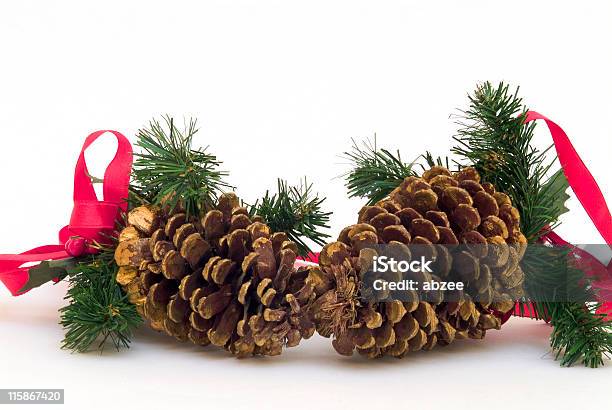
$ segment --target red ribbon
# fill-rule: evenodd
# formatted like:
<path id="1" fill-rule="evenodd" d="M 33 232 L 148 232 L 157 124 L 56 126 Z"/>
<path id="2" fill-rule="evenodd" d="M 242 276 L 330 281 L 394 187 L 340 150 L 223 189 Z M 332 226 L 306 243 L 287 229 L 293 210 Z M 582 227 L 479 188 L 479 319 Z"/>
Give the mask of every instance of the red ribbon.
<path id="1" fill-rule="evenodd" d="M 568 137 L 561 127 L 546 117 L 534 111 L 528 111 L 525 121 L 526 123 L 540 119 L 544 120 L 549 128 L 560 163 L 569 184 L 576 196 L 591 219 L 594 225 L 609 246 L 612 244 L 612 217 L 603 195 L 597 183 L 580 157 L 571 143 Z"/>
<path id="2" fill-rule="evenodd" d="M 577 198 L 591 219 L 594 225 L 608 245 L 612 245 L 612 217 L 602 192 L 594 178 L 571 143 L 570 139 L 561 127 L 543 115 L 533 111 L 528 111 L 526 116 L 525 123 L 541 119 L 545 121 L 551 134 L 558 158 L 566 178 Z M 593 278 L 593 285 L 598 291 L 598 299 L 603 303 L 598 313 L 607 313 L 609 318 L 612 316 L 612 260 L 606 266 L 591 254 L 569 243 L 554 232 L 550 232 L 542 237 L 543 241 L 556 245 L 568 246 L 576 257 L 580 267 L 587 275 Z M 518 303 L 513 314 L 521 315 Z"/>
<path id="3" fill-rule="evenodd" d="M 69 224 L 59 231 L 59 245 L 48 245 L 35 248 L 17 255 L 0 255 L 0 279 L 14 296 L 22 294 L 21 290 L 29 279 L 29 269 L 33 266 L 21 267 L 24 263 L 40 262 L 48 260 L 59 260 L 79 256 L 86 252 L 90 253 L 96 251 L 87 246 L 93 242 L 104 243 L 108 242 L 108 235 L 114 231 L 116 221 L 121 212 L 126 210 L 130 175 L 133 157 L 131 144 L 125 136 L 117 131 L 107 130 L 102 130 L 93 133 L 86 138 L 76 165 L 74 180 L 74 205 Z M 112 133 L 118 141 L 117 152 L 105 171 L 103 183 L 103 201 L 98 200 L 86 164 L 84 154 L 88 147 L 102 135 L 108 132 Z"/>

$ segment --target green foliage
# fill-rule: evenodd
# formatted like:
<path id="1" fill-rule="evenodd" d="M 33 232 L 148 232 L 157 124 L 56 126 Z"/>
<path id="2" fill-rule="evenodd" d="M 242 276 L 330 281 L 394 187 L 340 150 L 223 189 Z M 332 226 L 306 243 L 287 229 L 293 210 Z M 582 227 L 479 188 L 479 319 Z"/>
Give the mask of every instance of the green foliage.
<path id="1" fill-rule="evenodd" d="M 532 302 L 521 304 L 521 315 L 530 314 L 549 321 L 553 329 L 550 337 L 551 345 L 555 354 L 555 359 L 560 360 L 560 365 L 568 367 L 581 362 L 587 367 L 595 368 L 604 365 L 604 358 L 609 358 L 612 354 L 612 322 L 606 321 L 606 315 L 596 312 L 602 307 L 601 303 L 589 303 L 583 304 L 568 302 Z"/>
<path id="2" fill-rule="evenodd" d="M 287 182 L 279 179 L 277 191 L 273 196 L 268 190 L 265 195 L 250 208 L 251 215 L 257 214 L 264 218 L 273 232 L 285 232 L 290 240 L 296 243 L 301 256 L 306 256 L 311 250 L 305 241 L 309 240 L 320 246 L 324 245 L 329 235 L 320 231 L 329 227 L 328 222 L 332 213 L 322 211 L 322 205 L 325 200 L 312 192 L 312 184 L 308 184 L 306 179 L 298 186 L 289 186 Z"/>
<path id="3" fill-rule="evenodd" d="M 142 321 L 134 305 L 129 302 L 126 295 L 116 282 L 115 278 L 118 268 L 114 262 L 106 260 L 104 252 L 102 257 L 94 256 L 76 266 L 68 278 L 70 285 L 66 298 L 70 303 L 60 310 L 61 318 L 60 324 L 67 330 L 61 347 L 78 352 L 86 352 L 97 342 L 96 349 L 103 350 L 107 341 L 111 341 L 116 349 L 129 347 L 132 332 Z"/>
<path id="4" fill-rule="evenodd" d="M 346 186 L 348 190 L 349 197 L 360 197 L 368 200 L 368 206 L 383 199 L 407 177 L 415 174 L 412 169 L 414 163 L 403 163 L 399 151 L 395 154 L 385 149 L 377 149 L 376 136 L 373 142 L 366 140 L 359 144 L 354 140 L 352 150 L 344 153 L 344 157 L 350 161 L 351 170 L 342 176 L 346 179 Z"/>
<path id="5" fill-rule="evenodd" d="M 182 131 L 176 127 L 172 118 L 164 116 L 164 124 L 152 119 L 148 127 L 138 131 L 136 144 L 142 151 L 135 154 L 136 159 L 133 168 L 132 200 L 158 204 L 163 203 L 172 208 L 180 202 L 188 215 L 196 215 L 213 206 L 219 193 L 226 188 L 232 188 L 223 179 L 228 173 L 217 169 L 221 163 L 215 156 L 207 152 L 207 148 L 192 149 L 193 136 L 197 133 L 196 121 L 192 118 Z"/>
<path id="6" fill-rule="evenodd" d="M 551 147 L 541 152 L 532 145 L 535 123 L 524 124 L 527 109 L 522 105 L 522 99 L 517 96 L 518 88 L 515 93 L 509 92 L 509 87 L 502 83 L 496 88 L 487 82 L 477 87 L 473 95 L 469 96 L 470 103 L 468 109 L 462 112 L 461 126 L 455 139 L 457 144 L 452 151 L 468 160 L 483 175 L 501 191 L 509 195 L 521 214 L 521 228 L 524 235 L 530 240 L 538 239 L 546 230 L 554 229 L 560 215 L 567 211 L 564 205 L 568 185 L 562 173 L 558 172 L 548 177 L 555 159 L 547 159 L 547 152 Z"/>
<path id="7" fill-rule="evenodd" d="M 546 309 L 550 314 L 553 330 L 550 338 L 552 347 L 562 366 L 569 366 L 581 362 L 588 367 L 595 368 L 604 365 L 603 357 L 609 358 L 612 353 L 612 322 L 607 322 L 606 315 L 595 313 L 601 304 L 553 303 L 545 303 L 538 307 L 539 310 Z"/>
<path id="8" fill-rule="evenodd" d="M 535 148 L 532 143 L 535 123 L 524 124 L 526 110 L 516 92 L 511 93 L 508 86 L 502 83 L 495 87 L 487 82 L 477 87 L 473 95 L 469 96 L 469 108 L 462 112 L 461 128 L 455 138 L 457 144 L 452 150 L 477 168 L 483 178 L 511 197 L 521 216 L 521 229 L 530 243 L 534 243 L 557 224 L 560 216 L 568 210 L 565 206 L 568 184 L 561 170 L 551 172 L 554 161 L 546 158 L 548 149 L 541 151 Z M 581 362 L 586 366 L 595 367 L 603 364 L 603 358 L 612 351 L 612 322 L 607 322 L 604 316 L 594 313 L 600 305 L 586 302 L 593 299 L 593 290 L 583 272 L 573 267 L 568 253 L 560 254 L 558 249 L 548 252 L 541 246 L 541 254 L 525 258 L 521 265 L 525 273 L 526 292 L 532 301 L 526 300 L 520 305 L 522 312 L 533 312 L 537 318 L 547 320 L 552 324 L 551 345 L 562 366 L 568 366 Z M 557 293 L 554 298 L 539 293 L 538 289 L 554 289 Z"/>

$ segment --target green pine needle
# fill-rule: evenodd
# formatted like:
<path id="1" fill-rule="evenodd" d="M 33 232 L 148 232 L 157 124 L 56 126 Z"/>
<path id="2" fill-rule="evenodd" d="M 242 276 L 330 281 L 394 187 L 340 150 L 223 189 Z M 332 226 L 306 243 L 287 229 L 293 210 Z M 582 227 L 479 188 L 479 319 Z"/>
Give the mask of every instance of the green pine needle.
<path id="1" fill-rule="evenodd" d="M 199 149 L 192 149 L 193 136 L 197 133 L 196 120 L 191 119 L 182 131 L 176 127 L 172 118 L 165 116 L 163 125 L 158 120 L 152 120 L 147 128 L 139 130 L 136 145 L 141 149 L 140 153 L 135 154 L 136 158 L 133 168 L 133 187 L 132 198 L 139 197 L 141 202 L 148 202 L 159 204 L 163 203 L 171 208 L 181 203 L 188 215 L 197 215 L 203 211 L 214 206 L 219 193 L 226 188 L 232 188 L 222 179 L 227 176 L 227 172 L 217 170 L 221 163 L 215 156 L 207 152 L 207 148 Z"/>
<path id="2" fill-rule="evenodd" d="M 548 177 L 555 159 L 547 159 L 546 154 L 552 146 L 541 152 L 532 145 L 535 123 L 524 124 L 527 108 L 523 106 L 522 99 L 517 96 L 518 88 L 513 94 L 509 90 L 509 86 L 502 83 L 496 88 L 487 82 L 477 88 L 473 95 L 469 96 L 470 102 L 469 108 L 462 112 L 458 134 L 455 138 L 457 144 L 452 151 L 468 160 L 484 177 L 501 191 L 509 195 L 521 214 L 521 228 L 524 235 L 530 240 L 537 239 L 547 230 L 553 229 L 560 215 L 567 211 L 564 204 L 567 198 L 564 191 L 569 187 L 560 171 Z"/>
<path id="3" fill-rule="evenodd" d="M 352 150 L 344 153 L 343 157 L 349 160 L 352 169 L 341 176 L 345 178 L 349 197 L 367 198 L 369 206 L 383 199 L 407 177 L 415 174 L 412 169 L 414 163 L 403 163 L 399 151 L 395 154 L 387 150 L 377 148 L 375 135 L 373 142 L 366 140 L 359 144 L 354 140 Z"/>
<path id="4" fill-rule="evenodd" d="M 581 363 L 587 367 L 595 368 L 604 365 L 604 359 L 612 357 L 612 322 L 607 320 L 605 314 L 596 312 L 603 306 L 599 303 L 588 303 L 584 304 L 564 302 L 527 302 L 520 305 L 521 316 L 536 316 L 536 319 L 546 320 L 551 324 L 553 329 L 550 338 L 551 346 L 555 354 L 555 359 L 560 361 L 560 365 L 567 367 Z"/>
<path id="5" fill-rule="evenodd" d="M 551 345 L 562 366 L 569 366 L 581 362 L 588 367 L 594 368 L 604 365 L 604 358 L 609 358 L 612 353 L 612 322 L 606 320 L 606 315 L 595 313 L 602 306 L 598 304 L 553 303 L 548 303 L 538 309 L 544 308 L 549 311 L 553 328 L 551 336 Z"/>
<path id="6" fill-rule="evenodd" d="M 450 161 L 448 157 L 443 158 L 439 156 L 434 158 L 433 154 L 429 151 L 425 151 L 427 152 L 421 157 L 425 160 L 425 165 L 421 164 L 421 168 L 425 171 L 435 166 L 441 166 L 446 168 L 450 170 L 451 169 L 450 165 Z"/>
<path id="7" fill-rule="evenodd" d="M 526 110 L 516 92 L 510 92 L 508 86 L 502 83 L 495 87 L 487 82 L 477 87 L 473 95 L 469 96 L 470 104 L 468 110 L 462 111 L 460 123 L 461 128 L 455 138 L 457 144 L 452 150 L 478 169 L 483 179 L 494 184 L 499 190 L 508 194 L 521 214 L 521 230 L 531 244 L 537 241 L 541 235 L 555 227 L 561 215 L 567 211 L 566 205 L 568 184 L 561 170 L 551 172 L 554 161 L 546 159 L 547 149 L 541 152 L 532 145 L 535 123 L 524 124 Z M 520 305 L 522 313 L 533 312 L 536 318 L 548 320 L 552 324 L 551 345 L 562 366 L 569 366 L 581 362 L 586 366 L 595 367 L 602 365 L 604 358 L 612 351 L 612 322 L 606 322 L 605 316 L 594 313 L 600 305 L 587 302 L 594 299 L 592 289 L 583 272 L 572 267 L 567 253 L 560 255 L 558 249 L 523 259 L 521 265 L 525 273 L 525 285 L 528 296 L 536 302 L 526 301 Z M 555 289 L 554 296 L 540 294 L 538 289 Z M 538 252 L 547 249 L 542 246 L 527 250 Z"/>
<path id="8" fill-rule="evenodd" d="M 133 331 L 142 321 L 134 305 L 130 303 L 115 278 L 118 268 L 113 262 L 108 263 L 94 256 L 89 262 L 83 263 L 76 267 L 69 279 L 70 287 L 65 299 L 69 301 L 68 305 L 60 309 L 61 319 L 60 323 L 66 330 L 65 337 L 62 343 L 62 347 L 76 352 L 87 352 L 97 343 L 95 348 L 102 351 L 106 345 L 107 340 L 111 342 L 117 350 L 129 347 Z"/>
<path id="9" fill-rule="evenodd" d="M 312 192 L 312 185 L 305 180 L 298 186 L 291 186 L 285 181 L 278 179 L 278 192 L 272 195 L 267 190 L 263 198 L 250 207 L 250 214 L 262 216 L 273 232 L 285 232 L 290 240 L 297 244 L 300 255 L 305 257 L 312 251 L 306 242 L 309 240 L 320 246 L 325 245 L 329 236 L 320 229 L 328 229 L 331 212 L 322 211 L 322 205 L 325 200 Z"/>

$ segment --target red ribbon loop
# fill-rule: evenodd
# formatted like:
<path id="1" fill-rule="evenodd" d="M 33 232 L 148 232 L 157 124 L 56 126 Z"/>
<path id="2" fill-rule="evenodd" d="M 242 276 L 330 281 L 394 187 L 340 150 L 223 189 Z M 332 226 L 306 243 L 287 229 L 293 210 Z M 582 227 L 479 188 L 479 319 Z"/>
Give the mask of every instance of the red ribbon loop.
<path id="1" fill-rule="evenodd" d="M 121 133 L 111 130 L 102 130 L 93 133 L 86 138 L 76 165 L 74 180 L 74 205 L 69 224 L 59 231 L 59 245 L 49 245 L 38 247 L 17 255 L 0 255 L 0 279 L 14 296 L 21 294 L 21 290 L 29 279 L 29 267 L 20 267 L 25 263 L 64 259 L 77 256 L 66 250 L 66 244 L 73 237 L 81 237 L 87 242 L 96 242 L 105 243 L 108 239 L 108 234 L 112 234 L 116 220 L 121 211 L 126 211 L 130 176 L 133 157 L 132 148 L 128 139 Z M 102 135 L 108 132 L 113 134 L 118 142 L 116 154 L 107 167 L 105 173 L 103 183 L 103 200 L 98 200 L 86 165 L 84 153 L 90 145 Z"/>

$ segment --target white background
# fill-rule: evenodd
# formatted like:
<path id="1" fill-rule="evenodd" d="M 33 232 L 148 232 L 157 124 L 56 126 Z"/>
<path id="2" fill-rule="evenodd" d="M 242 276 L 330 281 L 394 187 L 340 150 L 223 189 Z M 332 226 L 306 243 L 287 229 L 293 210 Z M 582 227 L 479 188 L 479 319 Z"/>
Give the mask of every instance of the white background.
<path id="1" fill-rule="evenodd" d="M 355 220 L 361 201 L 347 199 L 342 179 L 333 179 L 347 169 L 338 155 L 349 148 L 350 138 L 378 137 L 379 145 L 400 150 L 407 161 L 428 150 L 446 156 L 456 127 L 448 116 L 466 104 L 466 95 L 480 80 L 503 81 L 520 86 L 526 104 L 557 121 L 565 129 L 601 187 L 608 202 L 612 203 L 610 176 L 612 89 L 612 6 L 610 2 L 544 1 L 489 2 L 485 1 L 307 1 L 107 2 L 6 2 L 0 5 L 0 120 L 1 252 L 18 252 L 38 245 L 55 243 L 57 230 L 67 222 L 71 208 L 72 170 L 83 140 L 92 130 L 113 128 L 131 136 L 152 117 L 167 113 L 179 118 L 197 116 L 201 127 L 196 142 L 220 156 L 241 196 L 250 201 L 274 185 L 279 175 L 295 183 L 305 174 L 328 199 L 328 207 L 334 211 L 331 234 Z M 44 287 L 14 300 L 0 288 L 0 388 L 66 388 L 67 407 L 74 408 L 254 408 L 424 408 L 539 408 L 609 407 L 609 385 L 612 363 L 598 370 L 560 368 L 548 352 L 548 327 L 525 319 L 513 319 L 502 331 L 489 333 L 484 341 L 460 343 L 428 354 L 414 354 L 400 361 L 338 357 L 326 339 L 316 337 L 278 358 L 236 360 L 221 352 L 182 345 L 143 328 L 129 352 L 76 355 L 58 349 L 63 330 L 56 324 L 65 289 L 60 285 Z M 559 232 L 577 244 L 602 241 L 575 200 Z M 89 166 L 99 176 L 113 149 L 112 143 L 98 145 Z M 537 134 L 542 147 L 550 141 L 543 124 Z"/>

